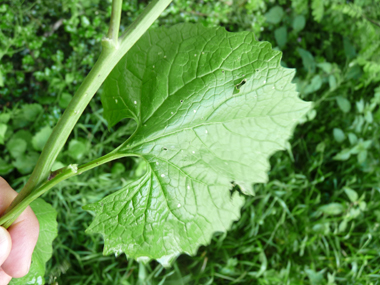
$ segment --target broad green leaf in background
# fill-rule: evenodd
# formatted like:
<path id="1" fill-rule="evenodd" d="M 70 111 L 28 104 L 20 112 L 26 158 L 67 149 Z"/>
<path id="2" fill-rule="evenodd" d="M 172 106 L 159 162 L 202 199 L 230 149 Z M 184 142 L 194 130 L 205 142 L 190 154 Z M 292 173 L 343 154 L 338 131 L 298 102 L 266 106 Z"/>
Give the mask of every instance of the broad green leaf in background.
<path id="1" fill-rule="evenodd" d="M 306 22 L 306 20 L 304 16 L 303 15 L 299 15 L 295 17 L 293 21 L 293 29 L 297 32 L 298 32 L 304 29 Z"/>
<path id="2" fill-rule="evenodd" d="M 7 148 L 13 158 L 16 158 L 24 154 L 27 148 L 27 142 L 24 140 L 20 138 L 13 138 L 7 142 Z"/>
<path id="3" fill-rule="evenodd" d="M 306 269 L 305 271 L 310 281 L 310 284 L 313 285 L 319 285 L 324 284 L 325 281 L 323 275 L 323 271 L 319 272 L 314 271 L 316 270 L 310 269 Z"/>
<path id="4" fill-rule="evenodd" d="M 31 122 L 35 121 L 40 114 L 42 113 L 43 109 L 43 108 L 41 105 L 37 104 L 26 104 L 22 106 L 22 108 L 23 114 L 25 119 Z"/>
<path id="5" fill-rule="evenodd" d="M 350 158 L 351 154 L 351 150 L 349 149 L 343 149 L 343 150 L 334 156 L 333 159 L 336 160 L 344 161 Z"/>
<path id="6" fill-rule="evenodd" d="M 21 155 L 17 157 L 15 161 L 13 161 L 13 164 L 21 174 L 30 174 L 33 169 L 35 166 L 38 160 L 39 154 L 35 152 L 31 151 L 26 154 Z"/>
<path id="7" fill-rule="evenodd" d="M 338 143 L 342 143 L 346 138 L 346 136 L 344 132 L 339 128 L 334 128 L 333 130 L 333 134 L 334 138 Z"/>
<path id="8" fill-rule="evenodd" d="M 333 68 L 331 63 L 327 62 L 323 62 L 319 63 L 316 65 L 328 74 L 330 74 L 332 70 L 332 68 Z"/>
<path id="9" fill-rule="evenodd" d="M 331 74 L 330 74 L 328 78 L 329 82 L 330 90 L 332 90 L 336 89 L 337 85 L 337 81 L 335 76 Z"/>
<path id="10" fill-rule="evenodd" d="M 32 148 L 33 146 L 32 142 L 33 138 L 33 135 L 28 131 L 22 129 L 22 130 L 17 131 L 12 137 L 11 140 L 16 139 L 21 139 L 27 142 L 27 148 Z"/>
<path id="11" fill-rule="evenodd" d="M 272 24 L 277 24 L 281 21 L 284 14 L 284 11 L 282 7 L 278 6 L 273 6 L 265 15 L 266 21 Z"/>
<path id="12" fill-rule="evenodd" d="M 344 208 L 342 204 L 336 203 L 329 203 L 331 204 L 324 205 L 319 208 L 319 210 L 325 214 L 330 215 L 337 215 L 341 214 L 344 210 Z"/>
<path id="13" fill-rule="evenodd" d="M 2 72 L 0 68 L 0 87 L 3 87 L 4 85 L 3 73 Z"/>
<path id="14" fill-rule="evenodd" d="M 82 142 L 74 139 L 70 141 L 68 149 L 69 155 L 71 157 L 76 160 L 80 160 L 87 152 L 88 150 L 85 143 Z"/>
<path id="15" fill-rule="evenodd" d="M 297 48 L 297 50 L 300 55 L 301 56 L 304 67 L 308 70 L 308 72 L 314 73 L 316 68 L 316 66 L 313 55 L 309 52 L 301 48 Z"/>
<path id="16" fill-rule="evenodd" d="M 52 129 L 48 126 L 46 126 L 43 128 L 33 136 L 32 142 L 34 149 L 38 151 L 42 151 L 43 148 L 47 141 L 49 137 L 52 132 Z"/>
<path id="17" fill-rule="evenodd" d="M 286 45 L 287 41 L 287 30 L 285 26 L 283 26 L 275 30 L 275 38 L 278 45 L 281 49 Z"/>
<path id="18" fill-rule="evenodd" d="M 358 195 L 356 191 L 348 187 L 345 187 L 344 190 L 347 195 L 351 201 L 352 202 L 354 203 L 355 202 L 358 200 Z"/>
<path id="19" fill-rule="evenodd" d="M 13 278 L 10 283 L 12 285 L 37 284 L 45 284 L 44 280 L 45 270 L 45 263 L 51 258 L 52 254 L 52 243 L 57 235 L 58 230 L 56 218 L 57 214 L 55 210 L 52 206 L 41 199 L 38 199 L 33 202 L 30 205 L 37 217 L 40 225 L 40 230 L 38 240 L 32 256 L 32 261 L 30 269 L 28 274 L 21 278 Z"/>
<path id="20" fill-rule="evenodd" d="M 0 175 L 4 175 L 8 174 L 11 170 L 12 172 L 13 166 L 9 164 L 8 165 L 6 161 L 1 158 L 0 159 Z"/>
<path id="21" fill-rule="evenodd" d="M 347 58 L 351 59 L 352 58 L 356 57 L 357 54 L 356 53 L 355 47 L 352 45 L 348 38 L 344 37 L 343 41 L 345 54 L 346 54 Z"/>
<path id="22" fill-rule="evenodd" d="M 72 97 L 73 96 L 68 93 L 63 93 L 60 98 L 59 102 L 59 106 L 64 109 L 68 106 L 72 98 Z"/>
<path id="23" fill-rule="evenodd" d="M 117 174 L 115 175 L 119 174 L 124 173 L 126 169 L 124 165 L 122 163 L 118 162 L 116 162 L 113 166 L 111 170 L 112 175 L 113 174 Z"/>
<path id="24" fill-rule="evenodd" d="M 13 166 L 17 168 L 18 171 L 22 174 L 30 174 L 38 160 L 39 155 L 35 152 L 32 152 L 25 155 L 25 154 L 20 156 L 16 158 L 16 160 L 12 162 Z"/>
<path id="25" fill-rule="evenodd" d="M 322 87 L 322 79 L 320 75 L 318 74 L 319 75 L 315 75 L 310 82 L 305 88 L 303 91 L 304 94 L 308 94 L 314 92 L 318 90 Z"/>
<path id="26" fill-rule="evenodd" d="M 336 99 L 337 103 L 339 107 L 344 113 L 348 113 L 349 112 L 351 108 L 351 104 L 350 101 L 345 98 L 341 96 L 338 96 Z"/>
<path id="27" fill-rule="evenodd" d="M 206 28 L 201 25 L 183 24 L 168 28 L 161 28 L 147 32 L 117 65 L 105 82 L 102 98 L 105 116 L 111 127 L 124 118 L 133 118 L 138 124 L 136 132 L 115 152 L 138 156 L 147 162 L 147 171 L 139 180 L 130 182 L 121 190 L 85 208 L 96 212 L 95 219 L 88 229 L 89 233 L 102 233 L 105 239 L 104 254 L 125 252 L 127 256 L 141 260 L 158 259 L 164 266 L 181 253 L 195 254 L 200 245 L 209 243 L 213 232 L 226 232 L 234 220 L 238 219 L 244 199 L 242 195 L 230 191 L 233 181 L 246 194 L 253 194 L 252 184 L 267 182 L 268 159 L 273 153 L 286 147 L 286 143 L 299 119 L 310 109 L 310 104 L 299 99 L 292 80 L 295 71 L 280 66 L 281 52 L 272 50 L 269 43 L 256 41 L 252 32 L 230 33 L 221 28 Z"/>
<path id="28" fill-rule="evenodd" d="M 10 117 L 11 117 L 9 113 L 0 113 L 0 123 L 7 124 L 10 119 Z"/>
<path id="29" fill-rule="evenodd" d="M 0 123 L 0 145 L 4 144 L 4 140 L 6 131 L 7 129 L 7 125 L 2 123 Z"/>
<path id="30" fill-rule="evenodd" d="M 360 99 L 362 100 L 356 102 L 356 105 L 358 112 L 362 113 L 364 112 L 364 108 L 365 104 L 363 99 Z"/>
<path id="31" fill-rule="evenodd" d="M 358 140 L 357 136 L 353 133 L 348 133 L 348 137 L 351 145 L 355 145 L 356 144 Z"/>

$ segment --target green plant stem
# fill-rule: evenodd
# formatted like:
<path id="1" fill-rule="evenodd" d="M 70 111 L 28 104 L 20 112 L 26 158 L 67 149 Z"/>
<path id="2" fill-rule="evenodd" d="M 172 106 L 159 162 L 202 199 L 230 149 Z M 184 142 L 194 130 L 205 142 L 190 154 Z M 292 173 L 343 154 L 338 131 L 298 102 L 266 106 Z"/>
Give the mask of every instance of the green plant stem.
<path id="1" fill-rule="evenodd" d="M 118 36 L 119 32 L 121 15 L 122 9 L 122 0 L 113 0 L 112 4 L 112 8 L 110 24 L 108 32 L 108 39 L 111 39 L 113 42 L 118 43 Z"/>
<path id="2" fill-rule="evenodd" d="M 128 28 L 120 40 L 114 40 L 115 35 L 119 33 L 115 29 L 120 24 L 114 24 L 117 17 L 120 17 L 121 9 L 121 0 L 114 0 L 112 17 L 110 25 L 111 31 L 107 34 L 113 37 L 103 39 L 102 44 L 103 48 L 100 57 L 75 94 L 72 100 L 54 129 L 45 146 L 34 170 L 28 181 L 19 194 L 8 208 L 5 213 L 6 214 L 13 210 L 20 203 L 33 192 L 35 188 L 41 185 L 47 178 L 53 164 L 68 138 L 79 118 L 90 101 L 101 85 L 112 70 L 119 61 L 147 30 L 171 2 L 173 0 L 154 0 L 147 6 L 143 12 Z"/>
<path id="3" fill-rule="evenodd" d="M 29 195 L 24 199 L 22 200 L 14 207 L 3 216 L 0 219 L 0 223 L 3 227 L 8 228 L 17 218 L 28 206 L 32 202 L 53 187 L 59 183 L 71 177 L 82 174 L 82 173 L 101 165 L 114 160 L 117 159 L 129 156 L 136 156 L 133 154 L 125 154 L 112 152 L 102 157 L 96 159 L 79 167 L 76 165 L 70 165 L 59 172 L 56 176 L 49 180 L 43 183 L 38 187 Z"/>

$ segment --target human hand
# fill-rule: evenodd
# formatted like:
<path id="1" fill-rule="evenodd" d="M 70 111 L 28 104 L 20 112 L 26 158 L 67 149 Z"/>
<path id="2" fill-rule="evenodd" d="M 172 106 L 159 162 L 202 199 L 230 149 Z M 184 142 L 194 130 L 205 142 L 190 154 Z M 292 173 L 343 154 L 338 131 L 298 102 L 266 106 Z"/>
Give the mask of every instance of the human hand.
<path id="1" fill-rule="evenodd" d="M 29 206 L 7 230 L 0 226 L 0 285 L 5 285 L 9 283 L 12 277 L 18 278 L 27 274 L 31 264 L 31 259 L 34 248 L 37 242 L 39 231 L 39 224 L 37 219 L 31 208 Z M 0 217 L 11 203 L 17 194 L 4 179 L 0 177 Z"/>

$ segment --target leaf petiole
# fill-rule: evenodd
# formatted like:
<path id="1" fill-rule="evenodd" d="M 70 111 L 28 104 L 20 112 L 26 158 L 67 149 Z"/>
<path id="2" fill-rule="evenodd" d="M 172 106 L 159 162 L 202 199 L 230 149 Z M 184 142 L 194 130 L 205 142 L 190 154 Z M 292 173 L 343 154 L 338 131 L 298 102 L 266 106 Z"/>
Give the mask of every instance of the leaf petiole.
<path id="1" fill-rule="evenodd" d="M 96 167 L 106 163 L 120 158 L 133 156 L 137 156 L 139 155 L 122 153 L 111 152 L 111 153 L 96 159 L 79 167 L 75 164 L 71 164 L 64 168 L 56 171 L 54 177 L 51 176 L 51 179 L 44 182 L 26 197 L 22 200 L 14 207 L 4 215 L 5 216 L 0 217 L 0 225 L 6 228 L 8 228 L 17 218 L 28 206 L 32 202 L 46 192 L 59 183 L 67 179 L 81 174 Z"/>

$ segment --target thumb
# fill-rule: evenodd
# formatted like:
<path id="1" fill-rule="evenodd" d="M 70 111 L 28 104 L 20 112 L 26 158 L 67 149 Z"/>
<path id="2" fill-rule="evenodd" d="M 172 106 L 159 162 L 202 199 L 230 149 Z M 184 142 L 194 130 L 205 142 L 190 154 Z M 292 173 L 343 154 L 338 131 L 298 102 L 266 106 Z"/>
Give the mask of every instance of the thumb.
<path id="1" fill-rule="evenodd" d="M 9 253 L 10 253 L 12 244 L 11 237 L 8 231 L 4 228 L 0 226 L 0 267 L 8 257 Z"/>

